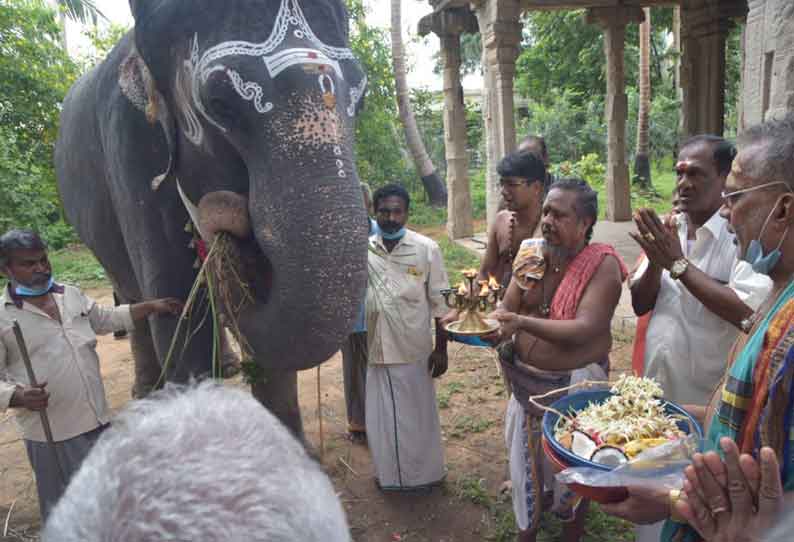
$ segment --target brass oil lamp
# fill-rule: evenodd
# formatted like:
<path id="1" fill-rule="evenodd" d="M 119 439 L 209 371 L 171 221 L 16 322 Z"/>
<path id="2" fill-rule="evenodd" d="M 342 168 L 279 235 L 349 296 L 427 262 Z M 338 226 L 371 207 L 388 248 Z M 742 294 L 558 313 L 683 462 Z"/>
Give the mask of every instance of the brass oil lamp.
<path id="1" fill-rule="evenodd" d="M 478 273 L 476 269 L 464 269 L 461 273 L 468 284 L 461 282 L 456 289 L 446 289 L 441 291 L 449 308 L 456 309 L 461 312 L 461 318 L 457 321 L 451 323 L 446 326 L 447 331 L 462 335 L 486 335 L 496 330 L 499 326 L 498 322 L 485 319 L 484 316 L 495 309 L 498 302 L 504 296 L 504 289 L 492 276 L 487 280 L 480 280 L 475 283 Z"/>

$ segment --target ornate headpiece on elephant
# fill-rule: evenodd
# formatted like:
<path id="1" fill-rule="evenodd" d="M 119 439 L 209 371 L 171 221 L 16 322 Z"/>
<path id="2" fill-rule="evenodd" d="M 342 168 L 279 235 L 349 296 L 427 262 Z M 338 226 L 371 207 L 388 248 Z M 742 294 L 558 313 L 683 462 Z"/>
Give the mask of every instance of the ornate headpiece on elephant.
<path id="1" fill-rule="evenodd" d="M 300 6 L 299 0 L 281 0 L 270 36 L 262 44 L 243 41 L 224 41 L 201 51 L 199 33 L 194 33 L 188 49 L 189 53 L 177 75 L 176 92 L 182 94 L 176 97 L 185 137 L 194 145 L 201 146 L 204 140 L 204 128 L 199 116 L 224 133 L 227 129 L 207 112 L 200 96 L 201 85 L 215 72 L 225 73 L 238 95 L 251 103 L 258 114 L 269 114 L 275 107 L 258 83 L 244 80 L 239 72 L 221 63 L 222 59 L 232 56 L 261 57 L 269 78 L 274 81 L 286 68 L 296 65 L 316 71 L 319 87 L 330 110 L 336 106 L 336 88 L 331 72 L 340 80 L 346 80 L 340 62 L 357 62 L 350 48 L 330 46 L 319 39 L 309 24 Z M 159 120 L 165 132 L 171 154 L 168 170 L 152 180 L 152 189 L 157 190 L 161 183 L 172 176 L 175 165 L 176 122 L 168 112 L 161 95 L 156 88 L 156 82 L 167 74 L 158 73 L 158 66 L 147 66 L 155 55 L 146 53 L 152 49 L 136 30 L 136 45 L 146 62 L 135 62 L 140 72 L 139 80 L 143 81 L 147 103 L 145 110 L 150 121 Z M 179 22 L 172 11 L 180 9 L 166 0 L 130 0 L 137 27 L 157 26 L 156 18 Z M 353 117 L 366 89 L 367 79 L 365 75 L 357 81 L 348 81 L 349 97 L 346 114 Z M 193 10 L 200 10 L 199 4 L 206 0 L 190 2 Z M 166 31 L 174 32 L 179 31 L 171 27 Z"/>

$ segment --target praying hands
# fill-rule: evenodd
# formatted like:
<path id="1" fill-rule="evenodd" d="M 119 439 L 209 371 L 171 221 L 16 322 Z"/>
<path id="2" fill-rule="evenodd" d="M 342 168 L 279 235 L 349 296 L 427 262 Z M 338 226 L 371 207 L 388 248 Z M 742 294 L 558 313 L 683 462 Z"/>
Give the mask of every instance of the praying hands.
<path id="1" fill-rule="evenodd" d="M 766 446 L 760 450 L 760 462 L 745 453 L 740 456 L 736 443 L 732 439 L 724 438 L 719 441 L 726 458 L 723 462 L 716 453 L 695 454 L 692 464 L 685 470 L 686 478 L 684 485 L 685 499 L 679 499 L 674 510 L 689 523 L 707 542 L 746 542 L 762 540 L 779 519 L 783 509 L 784 499 L 779 466 L 775 452 Z"/>

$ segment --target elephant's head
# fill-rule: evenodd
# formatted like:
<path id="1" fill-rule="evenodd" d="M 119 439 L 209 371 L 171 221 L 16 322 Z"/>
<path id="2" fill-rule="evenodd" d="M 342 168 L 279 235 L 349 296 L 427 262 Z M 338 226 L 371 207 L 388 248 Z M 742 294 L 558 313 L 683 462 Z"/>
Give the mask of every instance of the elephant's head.
<path id="1" fill-rule="evenodd" d="M 222 231 L 234 233 L 242 250 L 248 279 L 257 299 L 240 314 L 239 324 L 258 361 L 271 368 L 298 369 L 314 366 L 332 355 L 349 331 L 361 301 L 366 280 L 366 248 L 367 222 L 353 156 L 354 118 L 367 81 L 348 45 L 347 13 L 339 0 L 130 0 L 135 20 L 135 45 L 151 76 L 150 112 L 159 119 L 171 149 L 170 169 L 158 180 L 178 183 L 187 206 L 193 210 L 205 240 Z"/>

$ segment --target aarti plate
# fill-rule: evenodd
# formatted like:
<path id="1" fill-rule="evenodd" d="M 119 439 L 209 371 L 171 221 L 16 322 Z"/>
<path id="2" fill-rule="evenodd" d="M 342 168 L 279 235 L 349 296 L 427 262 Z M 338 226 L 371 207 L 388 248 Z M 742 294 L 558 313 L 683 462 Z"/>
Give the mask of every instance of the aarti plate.
<path id="1" fill-rule="evenodd" d="M 500 328 L 500 323 L 494 319 L 483 319 L 483 322 L 488 326 L 487 329 L 480 331 L 463 331 L 459 330 L 459 326 L 462 324 L 463 320 L 454 321 L 446 325 L 445 329 L 451 333 L 464 336 L 483 336 L 494 332 Z"/>

